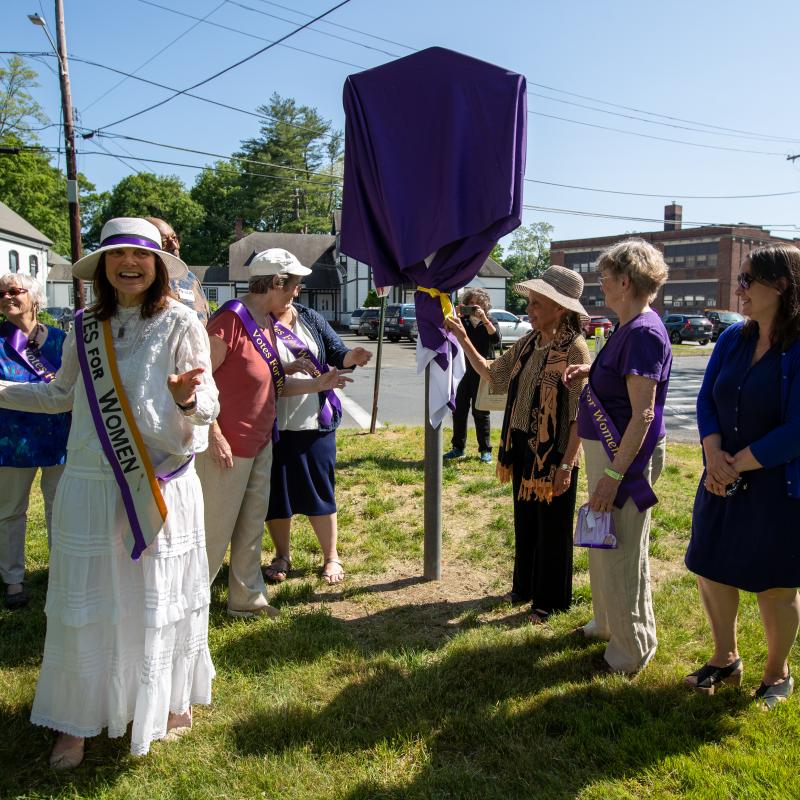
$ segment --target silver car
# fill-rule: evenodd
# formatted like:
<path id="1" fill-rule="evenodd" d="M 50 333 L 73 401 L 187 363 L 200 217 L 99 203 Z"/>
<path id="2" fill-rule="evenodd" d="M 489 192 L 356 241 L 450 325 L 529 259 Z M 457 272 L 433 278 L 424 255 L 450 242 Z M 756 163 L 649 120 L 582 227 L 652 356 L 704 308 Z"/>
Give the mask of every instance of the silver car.
<path id="1" fill-rule="evenodd" d="M 515 315 L 503 309 L 490 309 L 489 315 L 495 319 L 499 328 L 503 342 L 506 343 L 516 341 L 524 336 L 532 330 L 532 326 Z"/>
<path id="2" fill-rule="evenodd" d="M 359 308 L 352 311 L 350 315 L 348 326 L 351 332 L 357 333 L 360 323 L 360 319 L 366 309 L 362 308 Z"/>

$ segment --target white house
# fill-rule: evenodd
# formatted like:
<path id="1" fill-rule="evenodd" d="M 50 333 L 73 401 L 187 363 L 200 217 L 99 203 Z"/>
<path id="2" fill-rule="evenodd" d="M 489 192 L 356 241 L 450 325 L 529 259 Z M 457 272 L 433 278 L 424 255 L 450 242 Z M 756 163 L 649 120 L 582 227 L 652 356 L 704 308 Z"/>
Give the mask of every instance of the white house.
<path id="1" fill-rule="evenodd" d="M 52 241 L 4 203 L 0 202 L 0 274 L 5 272 L 29 274 L 41 281 L 45 281 L 48 252 Z"/>

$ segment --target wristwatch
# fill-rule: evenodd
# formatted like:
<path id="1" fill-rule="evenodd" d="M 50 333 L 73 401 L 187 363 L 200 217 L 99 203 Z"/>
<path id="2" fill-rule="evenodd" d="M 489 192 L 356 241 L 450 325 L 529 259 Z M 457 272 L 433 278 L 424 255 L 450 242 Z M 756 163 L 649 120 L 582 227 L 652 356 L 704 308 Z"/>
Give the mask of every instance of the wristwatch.
<path id="1" fill-rule="evenodd" d="M 560 465 L 559 469 L 564 471 L 567 472 L 571 472 L 573 468 L 571 464 L 565 462 Z"/>
<path id="2" fill-rule="evenodd" d="M 191 402 L 184 405 L 176 402 L 176 406 L 185 414 L 194 411 L 197 405 L 197 400 L 196 396 Z"/>

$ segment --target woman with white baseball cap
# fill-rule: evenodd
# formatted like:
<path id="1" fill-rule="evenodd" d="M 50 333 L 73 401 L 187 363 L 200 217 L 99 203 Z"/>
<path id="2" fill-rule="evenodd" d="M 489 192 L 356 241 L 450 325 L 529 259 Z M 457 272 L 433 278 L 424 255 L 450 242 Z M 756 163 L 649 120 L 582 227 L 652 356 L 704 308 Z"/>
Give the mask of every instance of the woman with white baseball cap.
<path id="1" fill-rule="evenodd" d="M 220 413 L 211 430 L 209 450 L 198 459 L 198 469 L 206 501 L 206 534 L 210 581 L 214 580 L 230 544 L 227 612 L 236 617 L 277 616 L 278 610 L 269 605 L 261 567 L 261 546 L 269 501 L 273 443 L 276 432 L 276 398 L 345 387 L 349 379 L 334 369 L 310 380 L 288 377 L 292 372 L 307 368 L 302 360 L 284 369 L 277 350 L 272 314 L 278 316 L 289 306 L 301 278 L 311 272 L 286 250 L 274 248 L 259 252 L 250 262 L 249 291 L 243 297 L 226 302 L 208 323 L 213 374 L 220 392 Z"/>
<path id="2" fill-rule="evenodd" d="M 171 730 L 190 727 L 192 703 L 210 703 L 213 671 L 207 640 L 209 593 L 203 522 L 203 498 L 193 463 L 194 455 L 207 447 L 207 431 L 218 410 L 216 387 L 211 377 L 208 338 L 196 315 L 169 295 L 169 276 L 185 272 L 183 261 L 163 251 L 158 230 L 142 218 L 116 218 L 103 225 L 100 248 L 73 264 L 74 276 L 93 281 L 96 303 L 78 315 L 64 346 L 62 364 L 51 383 L 1 385 L 0 406 L 49 413 L 73 410 L 66 467 L 55 496 L 44 657 L 31 716 L 32 722 L 61 732 L 49 761 L 56 770 L 78 766 L 83 757 L 85 740 L 107 728 L 109 737 L 123 736 L 132 720 L 131 753 L 146 754 L 152 740 L 166 737 Z"/>

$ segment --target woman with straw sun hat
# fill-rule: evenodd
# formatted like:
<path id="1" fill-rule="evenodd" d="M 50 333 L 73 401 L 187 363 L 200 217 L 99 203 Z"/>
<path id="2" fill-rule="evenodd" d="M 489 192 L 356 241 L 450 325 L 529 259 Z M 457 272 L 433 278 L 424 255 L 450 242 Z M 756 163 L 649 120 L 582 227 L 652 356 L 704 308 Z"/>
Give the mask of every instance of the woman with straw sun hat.
<path id="1" fill-rule="evenodd" d="M 166 737 L 170 730 L 191 726 L 191 703 L 210 703 L 213 671 L 207 640 L 209 592 L 203 521 L 203 499 L 193 463 L 194 455 L 207 447 L 207 427 L 218 413 L 217 391 L 211 376 L 208 338 L 196 314 L 169 296 L 169 279 L 185 273 L 184 262 L 162 250 L 158 229 L 141 218 L 115 218 L 103 225 L 100 249 L 73 264 L 74 276 L 93 281 L 96 303 L 79 315 L 64 345 L 62 365 L 51 383 L 0 385 L 0 407 L 52 413 L 74 410 L 66 466 L 55 497 L 44 656 L 31 716 L 31 722 L 60 732 L 49 763 L 58 770 L 77 766 L 83 758 L 85 740 L 107 729 L 110 737 L 122 736 L 132 720 L 131 753 L 146 754 L 152 740 Z"/>

